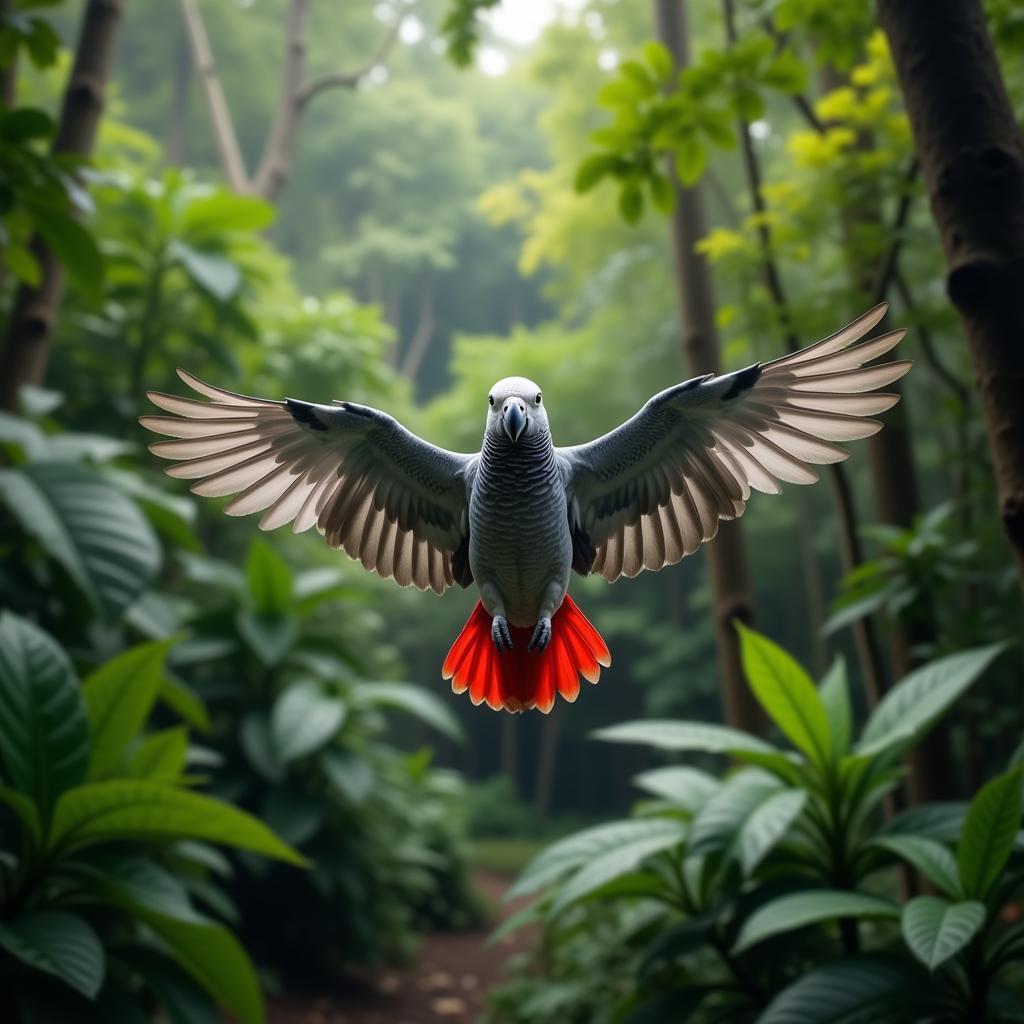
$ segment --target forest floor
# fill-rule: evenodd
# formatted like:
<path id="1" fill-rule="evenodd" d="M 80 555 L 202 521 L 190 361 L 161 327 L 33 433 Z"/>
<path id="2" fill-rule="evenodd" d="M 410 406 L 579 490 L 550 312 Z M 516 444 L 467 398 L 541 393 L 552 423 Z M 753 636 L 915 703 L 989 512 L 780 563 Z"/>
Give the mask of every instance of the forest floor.
<path id="1" fill-rule="evenodd" d="M 522 904 L 501 902 L 512 878 L 486 870 L 474 872 L 474 886 L 493 909 L 491 919 L 477 930 L 429 934 L 423 938 L 416 961 L 404 969 L 385 969 L 372 976 L 360 992 L 330 996 L 292 995 L 273 998 L 268 1003 L 268 1024 L 476 1024 L 489 992 L 504 979 L 508 957 L 530 948 L 533 936 L 531 928 L 522 928 L 491 946 L 484 943 L 496 924 L 516 911 Z"/>

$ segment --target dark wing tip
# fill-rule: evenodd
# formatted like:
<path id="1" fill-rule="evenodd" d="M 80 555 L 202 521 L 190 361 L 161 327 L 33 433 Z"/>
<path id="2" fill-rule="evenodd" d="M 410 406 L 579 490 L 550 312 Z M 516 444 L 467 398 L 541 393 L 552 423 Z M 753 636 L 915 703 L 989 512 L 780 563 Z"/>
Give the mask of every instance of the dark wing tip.
<path id="1" fill-rule="evenodd" d="M 314 430 L 325 431 L 329 428 L 317 418 L 312 403 L 286 398 L 285 404 L 295 421 Z"/>
<path id="2" fill-rule="evenodd" d="M 729 388 L 722 396 L 722 401 L 728 401 L 736 398 L 754 386 L 762 374 L 762 367 L 760 363 L 756 363 L 731 375 L 732 382 Z"/>

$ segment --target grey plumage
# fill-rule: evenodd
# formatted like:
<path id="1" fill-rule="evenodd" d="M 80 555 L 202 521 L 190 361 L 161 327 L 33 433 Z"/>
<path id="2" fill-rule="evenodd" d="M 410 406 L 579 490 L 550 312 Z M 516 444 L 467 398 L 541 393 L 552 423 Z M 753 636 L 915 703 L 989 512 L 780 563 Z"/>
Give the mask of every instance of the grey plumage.
<path id="1" fill-rule="evenodd" d="M 811 465 L 839 462 L 849 454 L 835 442 L 867 437 L 882 427 L 872 416 L 892 407 L 898 395 L 869 393 L 904 376 L 910 362 L 863 365 L 892 349 L 903 336 L 902 330 L 856 345 L 885 315 L 883 304 L 827 339 L 798 352 L 730 374 L 695 378 L 655 395 L 633 418 L 594 442 L 569 448 L 553 447 L 539 388 L 525 378 L 507 378 L 492 389 L 483 447 L 477 455 L 446 451 L 416 437 L 384 412 L 344 401 L 329 405 L 248 398 L 215 388 L 180 370 L 181 379 L 209 402 L 151 392 L 151 401 L 172 416 L 143 416 L 142 425 L 175 439 L 152 444 L 153 453 L 176 462 L 166 470 L 171 476 L 196 480 L 191 489 L 202 496 L 236 495 L 224 510 L 233 516 L 262 511 L 260 527 L 268 530 L 291 522 L 296 533 L 316 526 L 328 542 L 387 579 L 440 593 L 454 583 L 476 583 L 489 613 L 505 615 L 515 625 L 530 625 L 556 610 L 565 594 L 571 570 L 598 572 L 610 581 L 677 562 L 716 535 L 719 521 L 742 516 L 752 490 L 777 494 L 780 481 L 807 484 L 818 479 Z"/>

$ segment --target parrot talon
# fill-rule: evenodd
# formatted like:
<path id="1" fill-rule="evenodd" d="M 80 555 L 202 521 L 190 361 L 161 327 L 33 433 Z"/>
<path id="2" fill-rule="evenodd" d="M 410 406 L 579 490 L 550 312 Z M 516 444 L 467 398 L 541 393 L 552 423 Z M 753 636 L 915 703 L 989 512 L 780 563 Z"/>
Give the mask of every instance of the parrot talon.
<path id="1" fill-rule="evenodd" d="M 491 631 L 492 639 L 499 653 L 501 653 L 505 650 L 511 651 L 513 647 L 511 635 L 507 620 L 504 616 L 497 615 L 493 617 Z"/>
<path id="2" fill-rule="evenodd" d="M 542 618 L 537 622 L 530 642 L 528 646 L 528 651 L 540 654 L 545 650 L 549 643 L 552 635 L 552 627 L 550 618 Z"/>

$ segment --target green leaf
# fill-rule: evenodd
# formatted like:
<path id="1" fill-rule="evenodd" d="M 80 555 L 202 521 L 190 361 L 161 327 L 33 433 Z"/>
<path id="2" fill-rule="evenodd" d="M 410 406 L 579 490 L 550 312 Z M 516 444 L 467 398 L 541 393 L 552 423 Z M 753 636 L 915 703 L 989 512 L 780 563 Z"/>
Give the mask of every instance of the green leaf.
<path id="1" fill-rule="evenodd" d="M 688 187 L 695 185 L 704 173 L 708 159 L 708 150 L 697 135 L 691 132 L 680 136 L 676 142 L 675 153 L 675 162 L 676 172 L 681 183 Z"/>
<path id="2" fill-rule="evenodd" d="M 273 223 L 276 213 L 274 206 L 265 200 L 252 196 L 242 196 L 220 191 L 210 195 L 194 198 L 185 206 L 181 218 L 182 233 L 191 241 L 201 244 L 217 238 L 228 232 L 258 233 L 263 231 Z"/>
<path id="3" fill-rule="evenodd" d="M 225 303 L 236 297 L 242 284 L 242 275 L 238 266 L 225 256 L 194 247 L 176 239 L 168 247 L 170 256 L 181 265 L 192 281 L 218 301 Z"/>
<path id="4" fill-rule="evenodd" d="M 941 842 L 955 842 L 961 835 L 968 810 L 968 803 L 959 801 L 952 801 L 921 805 L 899 813 L 882 827 L 881 833 L 888 835 L 920 835 Z"/>
<path id="5" fill-rule="evenodd" d="M 286 763 L 311 753 L 323 746 L 335 736 L 346 718 L 346 705 L 341 699 L 327 695 L 315 682 L 295 683 L 280 694 L 274 705 L 270 721 L 270 737 L 276 760 Z"/>
<path id="6" fill-rule="evenodd" d="M 831 734 L 825 708 L 812 681 L 796 661 L 772 641 L 737 622 L 740 637 L 743 666 L 750 687 L 761 705 L 786 736 L 815 763 L 823 769 L 829 764 L 832 754 Z"/>
<path id="7" fill-rule="evenodd" d="M 707 773 L 694 768 L 682 766 L 672 766 L 653 769 L 635 776 L 633 781 L 636 786 L 655 796 L 666 800 L 692 814 L 696 812 L 719 787 L 718 781 Z"/>
<path id="8" fill-rule="evenodd" d="M 17 790 L 33 801 L 43 824 L 47 821 L 60 794 L 84 780 L 89 754 L 89 742 L 87 717 L 75 675 L 67 656 L 50 636 L 31 623 L 6 612 L 0 614 L 0 752 L 9 778 Z"/>
<path id="9" fill-rule="evenodd" d="M 12 274 L 19 280 L 32 287 L 36 287 L 40 284 L 42 277 L 42 269 L 34 253 L 26 246 L 17 242 L 11 242 L 3 251 L 4 262 Z"/>
<path id="10" fill-rule="evenodd" d="M 265 667 L 273 668 L 280 664 L 289 654 L 299 638 L 298 620 L 292 615 L 262 615 L 243 609 L 236 614 L 236 623 L 239 633 L 246 644 Z"/>
<path id="11" fill-rule="evenodd" d="M 185 838 L 205 840 L 239 848 L 302 866 L 305 860 L 281 841 L 256 818 L 219 800 L 157 782 L 135 780 L 89 783 L 67 791 L 57 803 L 48 848 L 65 853 L 88 846 L 124 840 L 167 841 Z"/>
<path id="12" fill-rule="evenodd" d="M 869 841 L 869 845 L 882 848 L 905 860 L 912 865 L 943 892 L 950 896 L 958 896 L 960 891 L 956 861 L 948 848 L 936 840 L 920 835 L 892 835 L 890 836 L 877 836 Z"/>
<path id="13" fill-rule="evenodd" d="M 738 751 L 771 753 L 776 749 L 754 736 L 729 727 L 695 722 L 685 722 L 666 720 L 646 720 L 623 723 L 597 730 L 590 735 L 600 740 L 621 743 L 638 743 L 669 751 L 699 751 L 732 755 Z"/>
<path id="14" fill-rule="evenodd" d="M 102 290 L 104 266 L 103 257 L 92 235 L 76 220 L 68 214 L 43 205 L 33 204 L 31 208 L 34 225 L 42 238 L 69 275 L 90 299 L 98 301 L 102 299 Z"/>
<path id="15" fill-rule="evenodd" d="M 705 803 L 692 821 L 686 852 L 691 856 L 713 852 L 730 846 L 743 824 L 754 811 L 779 791 L 780 785 L 777 780 L 756 769 L 743 769 L 730 777 L 723 784 Z"/>
<path id="16" fill-rule="evenodd" d="M 984 899 L 1001 873 L 1012 851 L 1016 835 L 1021 826 L 1023 767 L 1017 767 L 989 781 L 976 795 L 971 802 L 957 850 L 958 871 L 964 894 L 971 898 Z"/>
<path id="17" fill-rule="evenodd" d="M 955 903 L 933 896 L 920 896 L 909 901 L 904 907 L 901 920 L 903 936 L 914 956 L 932 971 L 956 954 L 968 944 L 984 923 L 986 913 L 984 903 L 973 901 Z"/>
<path id="18" fill-rule="evenodd" d="M 565 907 L 613 881 L 633 871 L 647 858 L 655 853 L 680 845 L 685 840 L 686 830 L 682 823 L 665 821 L 666 828 L 657 833 L 638 837 L 619 845 L 588 861 L 557 889 L 548 911 L 549 918 L 560 913 Z"/>
<path id="19" fill-rule="evenodd" d="M 599 90 L 596 99 L 600 106 L 612 109 L 623 107 L 630 108 L 642 99 L 642 91 L 635 82 L 627 78 L 620 78 L 604 84 Z"/>
<path id="20" fill-rule="evenodd" d="M 586 193 L 595 187 L 603 177 L 610 173 L 616 164 L 616 157 L 608 154 L 596 154 L 585 159 L 580 165 L 577 171 L 574 187 L 576 192 L 580 194 Z"/>
<path id="21" fill-rule="evenodd" d="M 930 663 L 915 671 L 897 684 L 882 698 L 866 725 L 856 749 L 860 754 L 900 753 L 925 734 L 936 721 L 978 678 L 1007 645 L 1000 643 L 951 655 Z"/>
<path id="22" fill-rule="evenodd" d="M 661 83 L 667 83 L 674 71 L 674 62 L 670 52 L 664 44 L 654 41 L 649 41 L 643 45 L 643 57 Z"/>
<path id="23" fill-rule="evenodd" d="M 187 723 L 194 728 L 204 733 L 210 731 L 210 723 L 207 711 L 201 699 L 190 686 L 180 680 L 165 675 L 161 682 L 158 693 L 158 699 L 174 711 Z"/>
<path id="24" fill-rule="evenodd" d="M 747 819 L 742 826 L 739 835 L 740 858 L 744 874 L 749 876 L 762 860 L 785 834 L 804 808 L 809 794 L 804 790 L 785 790 L 768 797 Z"/>
<path id="25" fill-rule="evenodd" d="M 805 974 L 777 995 L 757 1019 L 757 1024 L 870 1024 L 874 1021 L 890 1024 L 909 1024 L 920 1020 L 929 1001 L 927 977 L 919 968 L 903 959 L 872 954 L 863 954 L 854 958 L 834 960 Z"/>
<path id="26" fill-rule="evenodd" d="M 60 564 L 90 601 L 110 618 L 116 616 L 152 582 L 160 566 L 161 552 L 156 536 L 136 506 L 94 472 L 76 464 L 41 462 L 19 468 L 0 470 L 0 497 L 25 531 L 38 540 L 49 556 Z"/>
<path id="27" fill-rule="evenodd" d="M 808 70 L 807 65 L 794 51 L 786 49 L 780 52 L 768 65 L 763 72 L 762 79 L 766 85 L 791 95 L 803 92 L 807 86 Z"/>
<path id="28" fill-rule="evenodd" d="M 51 117 L 44 111 L 36 108 L 22 107 L 5 112 L 0 119 L 0 139 L 6 142 L 18 143 L 37 138 L 47 138 L 53 133 L 55 125 Z"/>
<path id="29" fill-rule="evenodd" d="M 8 806 L 15 814 L 23 827 L 36 845 L 40 845 L 42 841 L 42 827 L 35 803 L 27 796 L 7 786 L 0 784 L 0 802 Z"/>
<path id="30" fill-rule="evenodd" d="M 257 540 L 250 546 L 246 562 L 246 576 L 249 600 L 254 611 L 261 616 L 283 615 L 289 611 L 293 596 L 293 582 L 291 572 L 287 564 L 265 541 Z"/>
<path id="31" fill-rule="evenodd" d="M 269 721 L 265 713 L 252 711 L 245 714 L 239 728 L 239 742 L 250 765 L 269 782 L 276 782 L 283 778 L 285 771 L 284 767 L 278 759 L 271 743 Z"/>
<path id="32" fill-rule="evenodd" d="M 353 699 L 364 704 L 407 712 L 451 739 L 461 742 L 466 738 L 460 723 L 447 702 L 443 702 L 433 693 L 418 685 L 400 683 L 376 682 L 357 685 L 353 691 Z"/>
<path id="33" fill-rule="evenodd" d="M 661 174 L 653 173 L 648 179 L 653 207 L 661 213 L 668 215 L 674 212 L 677 199 L 676 191 L 671 182 Z"/>
<path id="34" fill-rule="evenodd" d="M 659 839 L 679 841 L 681 823 L 665 819 L 615 821 L 592 827 L 564 838 L 539 853 L 526 867 L 506 895 L 507 900 L 538 891 L 568 872 L 582 865 L 596 860 L 608 852 L 630 844 Z"/>
<path id="35" fill-rule="evenodd" d="M 845 661 L 841 656 L 836 658 L 818 689 L 819 695 L 827 717 L 833 748 L 840 757 L 845 755 L 849 752 L 852 735 L 852 717 Z"/>
<path id="36" fill-rule="evenodd" d="M 89 719 L 91 752 L 88 777 L 95 779 L 107 774 L 117 767 L 128 744 L 137 736 L 150 713 L 155 702 L 163 676 L 166 653 L 174 641 L 165 640 L 133 647 L 107 662 L 88 676 L 81 684 Z"/>
<path id="37" fill-rule="evenodd" d="M 96 934 L 86 921 L 74 914 L 52 911 L 29 911 L 10 921 L 0 922 L 0 945 L 9 953 L 29 966 L 54 976 L 90 999 L 94 999 L 103 983 L 105 971 L 105 957 L 103 948 Z"/>
<path id="38" fill-rule="evenodd" d="M 484 947 L 489 947 L 497 943 L 518 929 L 539 919 L 541 915 L 538 901 L 526 905 L 507 917 L 489 934 L 484 943 Z"/>
<path id="39" fill-rule="evenodd" d="M 346 802 L 355 806 L 362 806 L 373 790 L 376 779 L 371 762 L 365 757 L 350 751 L 341 751 L 328 749 L 321 754 L 320 763 L 325 775 L 331 784 Z"/>
<path id="40" fill-rule="evenodd" d="M 862 893 L 838 890 L 813 890 L 784 896 L 762 905 L 745 921 L 733 950 L 737 954 L 770 937 L 812 924 L 843 918 L 857 918 L 874 917 L 897 918 L 900 910 L 889 901 Z"/>
<path id="41" fill-rule="evenodd" d="M 158 731 L 145 738 L 133 753 L 130 764 L 129 773 L 136 778 L 170 782 L 179 779 L 184 769 L 188 746 L 188 730 L 183 726 Z"/>
<path id="42" fill-rule="evenodd" d="M 644 209 L 644 197 L 640 186 L 634 182 L 627 182 L 621 190 L 619 198 L 619 210 L 622 217 L 628 224 L 635 224 L 642 218 Z"/>

